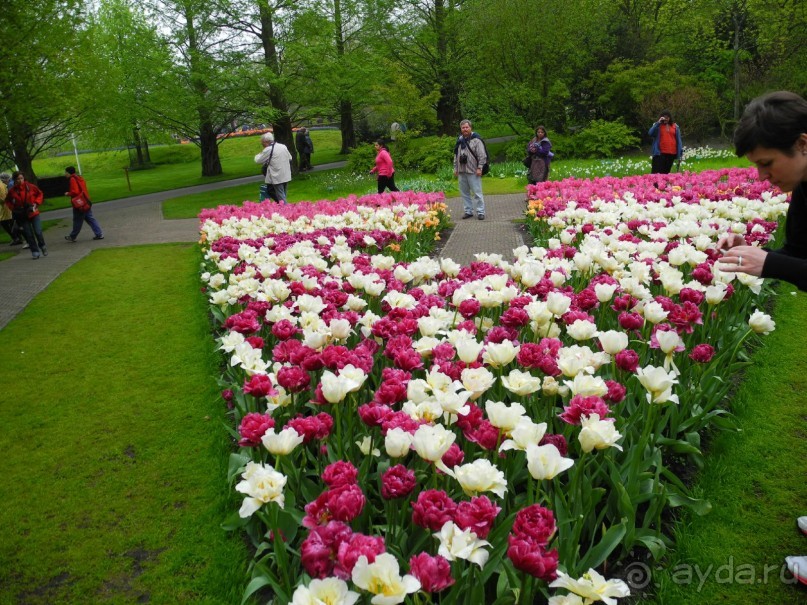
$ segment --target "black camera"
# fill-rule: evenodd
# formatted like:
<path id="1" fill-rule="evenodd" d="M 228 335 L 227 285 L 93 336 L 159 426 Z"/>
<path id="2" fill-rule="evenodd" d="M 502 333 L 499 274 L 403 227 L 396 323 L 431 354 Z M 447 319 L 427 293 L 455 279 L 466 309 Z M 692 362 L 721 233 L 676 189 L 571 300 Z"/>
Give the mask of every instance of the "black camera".
<path id="1" fill-rule="evenodd" d="M 467 154 L 463 153 L 459 156 L 459 163 L 462 164 L 466 164 L 468 160 Z"/>

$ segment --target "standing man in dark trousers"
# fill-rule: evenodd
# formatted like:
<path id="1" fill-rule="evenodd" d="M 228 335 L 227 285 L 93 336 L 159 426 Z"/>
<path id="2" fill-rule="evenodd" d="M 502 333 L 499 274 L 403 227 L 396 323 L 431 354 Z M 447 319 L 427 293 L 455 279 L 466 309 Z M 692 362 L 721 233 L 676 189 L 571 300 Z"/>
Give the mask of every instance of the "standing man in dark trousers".
<path id="1" fill-rule="evenodd" d="M 673 120 L 669 111 L 664 109 L 657 120 L 647 132 L 653 139 L 652 147 L 651 174 L 669 174 L 676 159 L 680 162 L 682 155 L 683 148 L 680 128 Z"/>

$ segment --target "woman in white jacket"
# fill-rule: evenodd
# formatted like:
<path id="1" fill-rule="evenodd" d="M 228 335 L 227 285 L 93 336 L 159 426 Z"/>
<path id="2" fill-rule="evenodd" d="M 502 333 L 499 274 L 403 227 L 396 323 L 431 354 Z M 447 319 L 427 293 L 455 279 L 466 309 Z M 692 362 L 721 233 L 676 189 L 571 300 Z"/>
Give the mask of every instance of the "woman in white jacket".
<path id="1" fill-rule="evenodd" d="M 261 136 L 262 151 L 255 156 L 255 162 L 262 165 L 266 183 L 260 189 L 260 201 L 270 198 L 276 202 L 286 203 L 287 191 L 287 185 L 291 180 L 291 155 L 286 146 L 280 143 L 275 143 L 273 132 L 267 132 Z"/>

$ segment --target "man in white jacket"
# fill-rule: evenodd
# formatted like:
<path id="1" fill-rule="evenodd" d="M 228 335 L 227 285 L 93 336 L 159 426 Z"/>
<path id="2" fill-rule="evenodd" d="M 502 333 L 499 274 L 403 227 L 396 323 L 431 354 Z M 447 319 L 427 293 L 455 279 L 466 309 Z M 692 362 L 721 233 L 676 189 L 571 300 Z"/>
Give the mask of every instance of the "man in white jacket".
<path id="1" fill-rule="evenodd" d="M 265 167 L 265 183 L 260 190 L 260 201 L 270 198 L 277 202 L 286 203 L 287 191 L 287 185 L 291 178 L 291 155 L 286 146 L 280 143 L 276 143 L 272 132 L 267 132 L 261 136 L 262 151 L 255 156 L 255 162 Z"/>

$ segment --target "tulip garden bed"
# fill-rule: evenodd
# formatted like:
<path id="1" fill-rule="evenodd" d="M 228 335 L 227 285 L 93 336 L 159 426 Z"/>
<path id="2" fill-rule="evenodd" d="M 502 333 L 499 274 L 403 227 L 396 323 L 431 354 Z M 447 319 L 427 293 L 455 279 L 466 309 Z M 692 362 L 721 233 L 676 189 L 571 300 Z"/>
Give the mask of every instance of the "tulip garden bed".
<path id="1" fill-rule="evenodd" d="M 203 280 L 215 321 L 216 340 L 227 361 L 221 382 L 239 449 L 230 459 L 229 479 L 244 499 L 224 525 L 244 531 L 256 549 L 245 597 L 267 589 L 274 603 L 534 603 L 611 603 L 630 594 L 629 585 L 605 572 L 637 548 L 659 560 L 671 544 L 661 525 L 672 507 L 706 513 L 710 503 L 695 497 L 667 462 L 675 457 L 700 465 L 702 431 L 729 425 L 726 397 L 745 361 L 745 346 L 775 328 L 764 309 L 771 292 L 760 279 L 720 272 L 714 243 L 727 230 L 745 234 L 748 242 L 768 243 L 787 209 L 786 197 L 755 180 L 755 170 L 737 169 L 688 174 L 551 182 L 528 188 L 527 223 L 536 245 L 517 248 L 512 262 L 459 264 L 426 256 L 448 219 L 441 195 L 406 192 L 283 207 L 264 203 L 202 212 Z"/>

